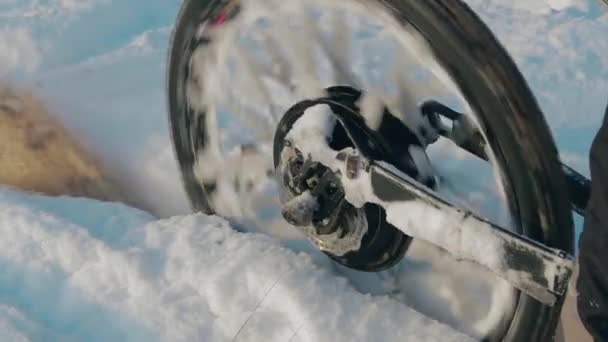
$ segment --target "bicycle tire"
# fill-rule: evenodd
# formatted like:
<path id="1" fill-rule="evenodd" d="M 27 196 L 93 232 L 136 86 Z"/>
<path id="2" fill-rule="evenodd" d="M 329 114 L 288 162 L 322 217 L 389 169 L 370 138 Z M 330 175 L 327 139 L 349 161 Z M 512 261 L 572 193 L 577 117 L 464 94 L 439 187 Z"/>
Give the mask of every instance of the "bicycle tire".
<path id="1" fill-rule="evenodd" d="M 450 75 L 475 112 L 502 171 L 504 182 L 520 234 L 572 254 L 574 250 L 574 233 L 569 201 L 565 191 L 566 185 L 555 144 L 545 119 L 527 83 L 508 53 L 478 16 L 464 2 L 452 0 L 365 0 L 385 6 L 401 24 L 414 26 L 427 41 L 438 62 Z M 196 181 L 192 169 L 195 155 L 189 130 L 189 115 L 182 82 L 186 76 L 188 60 L 187 52 L 198 23 L 221 1 L 185 0 L 179 12 L 170 45 L 167 74 L 167 88 L 170 124 L 175 151 L 182 173 L 183 182 L 194 210 L 212 214 L 212 210 L 206 199 L 206 188 Z M 492 336 L 487 340 L 520 341 L 549 341 L 554 337 L 562 302 L 550 308 L 520 292 L 514 315 L 503 336 Z"/>

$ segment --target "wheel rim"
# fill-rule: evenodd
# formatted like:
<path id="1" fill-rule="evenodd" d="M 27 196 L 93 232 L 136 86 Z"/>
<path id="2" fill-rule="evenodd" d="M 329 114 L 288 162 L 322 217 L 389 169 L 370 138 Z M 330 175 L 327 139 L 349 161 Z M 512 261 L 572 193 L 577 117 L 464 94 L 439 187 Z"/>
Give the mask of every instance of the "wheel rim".
<path id="1" fill-rule="evenodd" d="M 238 124 L 249 121 L 252 127 L 260 126 L 260 123 L 268 122 L 269 129 L 265 130 L 261 128 L 255 140 L 258 142 L 264 139 L 272 139 L 272 126 L 273 120 L 278 121 L 281 111 L 304 97 L 311 97 L 318 94 L 318 91 L 326 86 L 343 83 L 348 83 L 357 86 L 366 85 L 370 88 L 374 89 L 374 85 L 378 91 L 391 91 L 387 86 L 387 82 L 382 82 L 381 72 L 371 75 L 367 78 L 354 74 L 348 70 L 342 70 L 338 72 L 332 80 L 328 80 L 324 82 L 317 82 L 314 86 L 292 89 L 290 95 L 289 88 L 281 90 L 276 84 L 273 85 L 271 81 L 265 82 L 274 90 L 272 91 L 283 95 L 282 99 L 277 100 L 280 103 L 273 103 L 271 107 L 263 101 L 259 102 L 259 98 L 268 100 L 268 95 L 259 89 L 261 83 L 257 83 L 252 79 L 246 80 L 243 84 L 250 88 L 254 88 L 254 97 L 257 97 L 259 103 L 253 102 L 255 105 L 249 107 L 250 113 L 258 112 L 260 107 L 267 107 L 265 113 L 271 115 L 258 116 L 256 120 L 251 120 L 251 115 L 243 114 L 247 112 L 248 107 L 244 106 L 245 110 L 239 109 L 234 109 L 234 103 L 230 103 L 229 99 L 239 98 L 235 97 L 225 96 L 229 93 L 221 92 L 226 89 L 231 89 L 231 91 L 236 93 L 238 88 L 234 86 L 235 75 L 234 70 L 228 70 L 224 71 L 224 75 L 233 76 L 230 78 L 223 78 L 216 75 L 209 75 L 209 71 L 215 71 L 222 68 L 214 64 L 210 70 L 209 66 L 205 66 L 205 72 L 198 71 L 199 75 L 205 74 L 206 80 L 212 79 L 219 82 L 213 83 L 214 87 L 203 91 L 205 94 L 204 99 L 209 99 L 213 98 L 215 102 L 213 105 L 219 117 L 223 117 L 227 121 L 226 116 L 221 114 L 226 114 L 229 110 L 222 111 L 220 102 L 223 101 L 227 103 L 228 107 L 233 106 L 232 112 L 241 114 L 232 117 L 241 119 L 229 121 Z M 489 309 L 485 316 L 491 317 L 485 321 L 481 320 L 475 323 L 458 322 L 447 314 L 443 316 L 439 313 L 446 310 L 438 309 L 427 309 L 425 313 L 438 314 L 440 320 L 447 322 L 468 333 L 475 334 L 477 333 L 486 334 L 496 337 L 503 336 L 507 327 L 498 323 L 501 321 L 509 321 L 513 314 L 514 307 L 513 303 L 517 300 L 516 292 L 506 287 L 506 285 L 498 281 L 495 283 L 497 291 L 491 294 L 492 300 L 500 302 L 503 305 L 502 312 L 497 313 Z M 403 262 L 397 268 L 375 275 L 381 277 L 390 277 L 391 281 L 395 279 L 394 274 L 398 273 L 403 276 L 398 279 L 406 282 L 407 287 L 415 287 L 415 283 L 420 280 L 415 274 L 412 274 L 412 269 L 416 269 L 416 264 L 427 262 L 429 257 L 437 257 L 439 261 L 432 265 L 443 264 L 448 260 L 440 255 L 438 257 L 428 250 L 427 246 L 417 246 L 421 244 L 415 244 L 413 253 Z M 231 34 L 237 36 L 243 32 L 254 32 L 251 28 L 247 29 L 243 29 L 243 22 L 247 22 L 264 26 L 268 24 L 265 20 L 257 21 L 249 19 L 242 22 L 238 22 L 238 15 L 235 20 L 219 27 L 219 29 L 213 33 L 213 40 L 224 39 L 218 48 L 222 53 L 216 54 L 211 57 L 207 56 L 208 59 L 215 57 L 217 62 L 226 61 L 230 61 L 227 51 L 230 51 L 227 47 L 239 40 L 232 38 L 228 38 Z M 199 98 L 194 100 L 188 99 L 186 94 L 193 91 L 187 88 L 188 86 L 185 81 L 182 86 L 184 90 L 182 94 L 186 97 L 185 101 L 189 102 L 187 107 L 183 107 L 177 111 L 186 112 L 190 119 L 197 117 L 197 114 L 193 111 L 205 112 L 209 112 L 209 103 L 202 104 L 203 99 Z M 426 294 L 421 297 L 419 292 L 414 292 L 410 293 L 398 293 L 403 297 L 409 297 L 402 300 L 408 301 L 416 308 L 420 309 L 426 304 L 413 302 L 412 299 L 426 297 L 426 301 L 431 300 L 432 294 Z M 347 270 L 343 270 L 344 273 L 349 275 L 353 280 L 353 284 L 364 290 L 370 290 L 365 284 L 369 277 L 367 275 L 363 276 Z M 373 28 L 378 26 L 377 21 L 381 24 L 394 19 L 379 7 L 374 7 L 372 12 L 378 15 L 376 23 L 372 22 L 365 23 Z M 295 5 L 296 1 L 290 1 L 290 6 L 284 9 L 289 13 L 295 14 L 300 13 L 311 13 L 313 16 L 324 15 L 314 11 L 314 5 L 320 6 L 321 3 L 308 2 L 310 11 L 296 11 L 297 6 Z M 218 5 L 214 6 L 208 4 L 208 6 L 200 5 L 200 13 L 207 13 L 206 18 L 218 18 L 218 11 L 222 9 L 223 5 Z M 194 160 L 191 160 L 190 170 L 182 170 L 186 179 L 189 177 L 194 178 L 194 182 L 198 176 L 199 184 L 202 177 L 196 175 L 197 171 L 197 166 Z M 512 218 L 507 216 L 505 212 L 496 214 L 492 219 L 504 225 L 509 224 Z M 200 210 L 209 211 L 210 208 L 207 203 L 197 205 L 196 202 L 205 202 L 205 200 L 197 199 L 196 195 L 190 194 L 192 200 L 196 209 Z M 442 163 L 443 169 L 437 172 L 446 174 L 460 170 L 459 161 L 456 161 L 454 165 L 447 167 Z M 250 141 L 242 138 L 248 136 L 245 134 L 238 134 L 236 140 L 232 140 L 233 147 L 247 145 Z M 429 68 L 436 73 L 437 80 L 444 81 L 450 79 L 438 69 L 438 65 L 433 65 Z M 401 100 L 397 106 L 403 106 L 407 107 L 407 102 L 419 103 L 425 97 L 419 94 L 425 92 L 420 91 L 416 101 L 413 99 Z M 411 44 L 421 37 L 398 37 L 394 40 L 401 43 L 405 42 Z M 211 208 L 213 211 L 224 216 L 234 216 L 234 212 L 230 212 L 226 209 Z M 365 6 L 358 8 L 356 13 L 363 15 L 370 15 L 366 11 L 371 8 Z M 275 3 L 276 7 L 271 10 L 266 6 L 267 13 L 274 13 L 274 17 L 282 17 L 276 13 L 280 7 Z M 421 70 L 416 70 L 414 78 L 421 78 L 430 77 Z M 247 12 L 247 3 L 253 2 L 251 1 L 240 4 L 240 15 Z M 448 85 L 442 90 L 453 91 L 458 88 L 449 81 Z M 435 157 L 441 158 L 445 152 L 442 148 L 434 152 Z M 437 84 L 427 85 L 425 91 L 437 90 Z M 396 87 L 403 86 L 404 80 L 400 79 L 395 79 L 393 84 L 399 85 Z M 187 73 L 192 74 L 192 65 L 185 64 L 181 66 L 189 71 Z M 368 41 L 371 45 L 380 43 L 376 36 Z M 251 65 L 252 61 L 243 60 L 243 55 L 241 54 L 240 63 Z M 338 56 L 334 55 L 329 57 L 329 59 L 344 59 L 346 56 Z M 461 103 L 462 109 L 469 110 L 467 103 Z M 311 75 L 304 72 L 301 76 L 304 80 Z M 224 68 L 230 69 L 231 62 L 224 63 Z M 450 94 L 444 94 L 446 99 L 454 101 Z M 231 83 L 221 83 L 221 80 L 232 79 Z M 225 121 L 222 129 L 229 130 L 228 125 Z M 232 131 L 244 132 L 236 126 L 235 126 Z M 196 145 L 196 141 L 189 141 L 185 143 L 191 145 Z M 197 148 L 192 146 L 192 159 L 196 159 L 193 151 Z M 257 65 L 254 69 L 258 71 L 264 68 Z M 392 46 L 398 51 L 404 46 Z M 279 232 L 286 228 L 283 226 L 278 226 Z M 457 277 L 450 280 L 455 283 L 460 278 Z M 262 61 L 272 59 L 267 56 L 262 58 Z M 172 127 L 179 127 L 182 123 L 175 124 L 174 122 Z M 336 9 L 344 9 L 343 5 L 334 7 Z M 200 17 L 193 21 L 197 23 L 201 23 Z M 306 65 L 299 67 L 303 70 L 308 70 Z M 487 214 L 489 210 L 485 209 L 481 208 L 481 211 Z M 320 78 L 330 73 L 320 73 Z M 179 140 L 180 135 L 174 131 L 174 140 L 177 134 Z M 390 27 L 393 30 L 400 25 L 394 25 Z M 483 316 L 483 313 L 478 313 L 472 316 Z M 360 62 L 359 64 L 365 66 L 367 61 Z M 263 144 L 256 144 L 264 148 L 268 148 Z M 363 281 L 357 282 L 357 278 L 363 278 Z M 442 302 L 439 300 L 436 305 L 441 306 Z M 324 9 L 325 15 L 331 11 Z M 285 23 L 284 27 L 288 28 L 291 26 Z M 176 106 L 173 106 L 172 112 L 176 111 Z M 373 57 L 368 63 L 374 63 Z M 251 43 L 246 38 L 244 43 Z M 205 167 L 199 165 L 198 170 Z M 262 11 L 258 10 L 257 14 L 260 15 Z M 196 39 L 195 35 L 191 35 L 193 39 Z M 361 56 L 361 54 L 352 54 L 354 55 Z M 470 272 L 465 269 L 464 273 Z M 401 69 L 404 64 L 400 64 Z M 201 88 L 196 91 L 201 92 Z M 253 111 L 254 106 L 257 110 Z M 306 24 L 300 27 L 306 27 Z M 381 59 L 387 65 L 386 61 Z M 425 308 L 419 311 L 425 311 Z M 278 75 L 282 72 L 279 70 Z M 239 138 L 244 140 L 238 141 Z M 244 39 L 241 35 L 240 39 Z M 342 65 L 346 63 L 338 63 Z M 227 164 L 217 163 L 221 165 Z M 454 192 L 458 192 L 457 188 Z M 328 4 L 324 1 L 323 4 Z M 266 49 L 271 51 L 271 48 Z M 231 65 L 234 65 L 234 60 Z M 427 52 L 429 56 L 432 55 Z M 399 55 L 395 53 L 392 55 Z M 241 97 L 243 92 L 240 93 Z M 341 2 L 342 4 L 347 2 Z"/>

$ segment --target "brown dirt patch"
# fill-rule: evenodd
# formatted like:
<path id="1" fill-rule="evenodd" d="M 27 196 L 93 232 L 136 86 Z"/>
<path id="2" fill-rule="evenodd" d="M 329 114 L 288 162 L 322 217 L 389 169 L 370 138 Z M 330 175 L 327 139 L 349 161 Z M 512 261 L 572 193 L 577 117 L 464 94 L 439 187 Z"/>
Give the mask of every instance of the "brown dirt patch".
<path id="1" fill-rule="evenodd" d="M 88 154 L 47 111 L 42 103 L 29 93 L 15 91 L 5 86 L 0 85 L 0 184 L 11 186 L 22 190 L 43 193 L 49 195 L 67 195 L 105 200 L 119 200 L 121 197 L 116 189 L 105 177 L 99 163 Z"/>

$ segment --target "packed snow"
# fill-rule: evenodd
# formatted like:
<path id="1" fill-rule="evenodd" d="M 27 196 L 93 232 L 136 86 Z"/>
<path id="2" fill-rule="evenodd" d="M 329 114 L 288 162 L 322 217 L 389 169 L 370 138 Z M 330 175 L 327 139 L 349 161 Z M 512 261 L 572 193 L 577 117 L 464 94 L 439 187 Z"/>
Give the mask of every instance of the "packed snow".
<path id="1" fill-rule="evenodd" d="M 116 340 L 145 341 L 397 341 L 465 341 L 469 338 L 385 296 L 369 296 L 356 291 L 345 278 L 337 276 L 316 264 L 309 254 L 292 252 L 265 235 L 235 232 L 222 218 L 195 215 L 157 220 L 148 214 L 122 205 L 75 198 L 49 198 L 37 195 L 19 193 L 5 188 L 0 190 L 0 264 L 3 270 L 0 280 L 0 335 L 3 341 L 30 340 L 38 341 L 61 340 L 101 341 Z"/>
<path id="2" fill-rule="evenodd" d="M 403 290 L 401 301 L 385 295 L 388 284 L 379 283 L 384 277 L 343 270 L 301 241 L 276 241 L 262 234 L 240 233 L 220 218 L 189 214 L 189 205 L 181 185 L 167 127 L 164 87 L 165 60 L 168 38 L 180 0 L 0 0 L 0 80 L 33 89 L 49 103 L 57 117 L 107 164 L 114 178 L 147 212 L 112 203 L 72 198 L 52 198 L 0 188 L 0 341 L 98 340 L 305 341 L 461 341 L 469 338 L 419 313 L 433 313 L 436 319 L 471 334 L 491 329 L 502 314 L 497 304 L 510 300 L 508 291 L 492 291 L 480 285 L 469 289 L 467 281 L 477 273 L 471 268 L 414 243 L 416 257 L 399 266 L 408 270 L 397 281 Z M 588 175 L 586 154 L 606 104 L 608 65 L 607 46 L 608 17 L 595 0 L 467 0 L 505 45 L 522 70 L 547 117 L 565 161 Z M 452 177 L 462 176 L 456 167 L 439 166 Z M 485 196 L 474 192 L 470 201 L 488 205 Z M 484 300 L 490 306 L 469 307 Z M 374 58 L 365 66 L 382 62 Z M 463 325 L 463 317 L 475 323 Z M 372 43 L 366 49 L 381 49 Z M 458 275 L 446 275 L 457 268 Z"/>

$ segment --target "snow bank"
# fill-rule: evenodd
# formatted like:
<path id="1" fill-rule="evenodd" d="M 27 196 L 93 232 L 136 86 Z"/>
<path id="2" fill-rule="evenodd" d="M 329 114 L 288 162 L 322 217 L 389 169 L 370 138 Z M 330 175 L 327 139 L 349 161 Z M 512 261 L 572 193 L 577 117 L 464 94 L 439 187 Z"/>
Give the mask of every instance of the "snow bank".
<path id="1" fill-rule="evenodd" d="M 53 198 L 20 194 L 6 189 L 0 191 L 0 279 L 0 337 L 3 341 L 34 340 L 75 340 L 252 341 L 463 341 L 467 338 L 401 304 L 383 296 L 364 295 L 354 290 L 345 279 L 334 275 L 316 265 L 308 254 L 289 251 L 264 235 L 236 233 L 223 219 L 196 215 L 153 221 L 150 215 L 121 205 L 74 198 Z"/>

